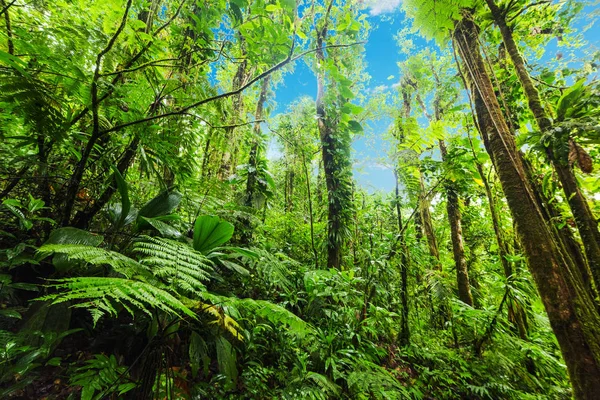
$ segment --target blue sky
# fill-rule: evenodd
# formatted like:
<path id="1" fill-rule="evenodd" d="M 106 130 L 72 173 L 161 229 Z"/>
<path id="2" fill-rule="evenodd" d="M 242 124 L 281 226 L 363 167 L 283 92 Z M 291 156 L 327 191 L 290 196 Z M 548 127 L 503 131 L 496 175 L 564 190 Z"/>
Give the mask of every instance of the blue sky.
<path id="1" fill-rule="evenodd" d="M 376 87 L 390 89 L 395 80 L 388 80 L 389 75 L 398 76 L 397 62 L 401 60 L 394 36 L 402 26 L 403 16 L 398 12 L 387 13 L 369 16 L 369 22 L 372 26 L 368 41 L 365 46 L 367 66 L 367 72 L 371 77 L 369 84 L 369 89 L 374 91 Z M 389 191 L 394 188 L 394 177 L 392 171 L 383 167 L 379 159 L 386 155 L 388 143 L 383 140 L 382 136 L 391 122 L 391 118 L 374 121 L 368 121 L 364 126 L 365 134 L 355 139 L 353 145 L 355 163 L 354 176 L 359 185 L 371 191 L 380 190 Z M 285 112 L 287 107 L 295 100 L 303 96 L 316 97 L 316 80 L 313 72 L 304 62 L 300 61 L 295 66 L 294 72 L 285 76 L 284 81 L 276 90 L 275 99 L 277 106 L 273 113 Z M 392 1 L 375 3 L 398 6 L 398 2 Z M 391 11 L 389 7 L 379 7 L 372 10 L 384 10 Z M 271 149 L 271 154 L 277 153 L 275 149 Z"/>
<path id="2" fill-rule="evenodd" d="M 400 10 L 400 0 L 371 0 L 370 14 L 368 18 L 372 28 L 365 48 L 367 72 L 371 77 L 368 87 L 370 91 L 387 90 L 394 92 L 392 85 L 398 81 L 398 63 L 405 57 L 400 55 L 394 35 L 407 24 Z M 391 122 L 390 117 L 363 123 L 365 134 L 355 139 L 353 145 L 355 163 L 354 176 L 358 184 L 370 191 L 380 190 L 388 192 L 394 189 L 394 177 L 392 171 L 385 167 L 389 144 L 382 137 Z M 303 96 L 316 97 L 316 80 L 312 71 L 303 61 L 298 61 L 292 74 L 288 73 L 276 90 L 275 99 L 277 106 L 273 114 L 284 112 L 293 101 Z M 590 45 L 580 51 L 589 53 L 591 49 L 597 51 L 600 40 L 600 24 L 590 25 L 598 12 L 598 6 L 590 5 L 582 12 L 574 25 L 577 29 L 588 28 L 583 34 Z M 548 45 L 546 53 L 541 61 L 555 57 L 560 50 L 560 46 L 554 38 Z M 417 48 L 435 45 L 420 38 L 414 43 Z M 277 151 L 271 144 L 270 155 L 275 155 Z M 393 80 L 388 78 L 394 76 Z"/>

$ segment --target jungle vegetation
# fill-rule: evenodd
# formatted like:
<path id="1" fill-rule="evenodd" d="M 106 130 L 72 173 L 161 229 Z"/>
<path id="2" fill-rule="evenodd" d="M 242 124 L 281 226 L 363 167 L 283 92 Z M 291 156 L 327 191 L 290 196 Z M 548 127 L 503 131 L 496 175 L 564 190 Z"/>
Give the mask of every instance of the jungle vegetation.
<path id="1" fill-rule="evenodd" d="M 600 86 L 597 79 L 600 51 L 582 35 L 596 20 L 595 5 L 573 0 L 403 0 L 395 17 L 402 23 L 394 39 L 401 59 L 386 91 L 371 86 L 365 47 L 373 30 L 372 2 L 349 0 L 0 0 L 0 398 L 9 399 L 598 399 L 600 395 L 600 174 Z M 356 182 L 354 141 L 367 137 L 386 142 L 386 151 L 376 161 L 395 176 L 395 191 L 372 190 Z M 279 105 L 276 94 L 295 89 L 288 81 L 300 67 L 313 74 L 315 97 L 291 95 L 294 101 Z M 372 122 L 384 120 L 388 128 L 377 129 Z"/>

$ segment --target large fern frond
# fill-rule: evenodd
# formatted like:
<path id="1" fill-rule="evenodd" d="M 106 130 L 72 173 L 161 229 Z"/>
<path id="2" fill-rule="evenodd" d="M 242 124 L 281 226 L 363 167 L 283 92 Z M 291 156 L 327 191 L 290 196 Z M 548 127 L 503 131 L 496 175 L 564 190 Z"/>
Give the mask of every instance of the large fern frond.
<path id="1" fill-rule="evenodd" d="M 240 325 L 230 316 L 226 314 L 223 308 L 217 305 L 208 304 L 201 301 L 193 301 L 188 304 L 191 309 L 208 314 L 214 318 L 213 324 L 217 325 L 230 334 L 238 340 L 243 342 L 243 337 Z"/>
<path id="2" fill-rule="evenodd" d="M 300 269 L 300 264 L 296 261 L 288 257 L 282 253 L 273 253 L 263 249 L 252 249 L 259 256 L 254 259 L 250 260 L 251 267 L 259 279 L 267 285 L 288 293 L 294 291 L 293 272 Z"/>
<path id="3" fill-rule="evenodd" d="M 89 309 L 95 324 L 105 313 L 115 317 L 118 313 L 117 305 L 121 305 L 133 316 L 135 315 L 134 308 L 150 315 L 153 308 L 164 312 L 182 317 L 186 315 L 196 320 L 196 314 L 170 293 L 149 283 L 129 279 L 106 277 L 82 277 L 61 279 L 51 286 L 61 292 L 42 297 L 38 300 L 51 300 L 54 304 L 69 301 L 76 301 L 73 307 Z"/>
<path id="4" fill-rule="evenodd" d="M 249 298 L 243 299 L 221 296 L 209 293 L 205 293 L 204 298 L 220 306 L 227 312 L 237 318 L 244 316 L 244 314 L 256 316 L 267 320 L 276 325 L 283 325 L 288 327 L 288 332 L 303 338 L 305 335 L 315 333 L 312 326 L 291 312 L 280 306 L 264 300 L 254 300 Z"/>
<path id="5" fill-rule="evenodd" d="M 147 267 L 132 259 L 120 253 L 93 246 L 74 244 L 46 244 L 39 248 L 38 252 L 42 254 L 58 253 L 66 255 L 70 259 L 86 262 L 95 265 L 108 265 L 112 267 L 114 271 L 128 278 L 132 278 L 136 276 L 150 277 L 149 271 Z"/>
<path id="6" fill-rule="evenodd" d="M 408 389 L 405 387 L 393 376 L 385 369 L 378 365 L 366 360 L 360 360 L 352 363 L 354 367 L 347 378 L 348 387 L 353 394 L 360 398 L 366 398 L 365 395 L 372 399 L 412 399 Z"/>
<path id="7" fill-rule="evenodd" d="M 196 251 L 186 244 L 172 240 L 160 238 L 147 237 L 143 237 L 143 240 L 136 242 L 134 246 L 134 252 L 145 257 L 139 261 L 142 264 L 151 267 L 152 273 L 157 277 L 164 280 L 167 284 L 171 285 L 176 289 L 181 290 L 187 293 L 193 293 L 198 294 L 206 290 L 204 283 L 210 279 L 210 275 L 213 271 L 210 260 L 201 253 Z"/>

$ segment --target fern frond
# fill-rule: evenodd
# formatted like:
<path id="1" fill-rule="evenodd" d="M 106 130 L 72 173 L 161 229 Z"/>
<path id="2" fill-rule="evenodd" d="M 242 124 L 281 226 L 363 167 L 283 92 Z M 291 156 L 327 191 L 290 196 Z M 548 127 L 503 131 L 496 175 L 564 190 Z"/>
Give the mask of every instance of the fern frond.
<path id="1" fill-rule="evenodd" d="M 104 277 L 82 277 L 80 278 L 70 278 L 57 280 L 52 287 L 62 292 L 42 297 L 38 300 L 51 300 L 54 304 L 69 301 L 79 302 L 72 307 L 89 308 L 95 323 L 104 315 L 108 314 L 115 317 L 118 312 L 115 305 L 120 304 L 134 317 L 134 308 L 151 316 L 151 309 L 158 309 L 164 312 L 181 317 L 186 315 L 196 320 L 196 314 L 170 293 L 149 283 L 128 279 Z"/>
<path id="2" fill-rule="evenodd" d="M 276 325 L 284 325 L 288 327 L 288 332 L 303 338 L 306 334 L 314 334 L 315 332 L 312 326 L 291 312 L 280 306 L 264 300 L 254 300 L 249 298 L 243 299 L 221 296 L 209 293 L 205 293 L 204 298 L 210 301 L 214 304 L 218 304 L 231 313 L 236 312 L 242 315 L 246 313 L 265 319 Z"/>
<path id="3" fill-rule="evenodd" d="M 294 289 L 292 271 L 300 269 L 300 264 L 294 260 L 281 253 L 272 253 L 263 249 L 252 249 L 258 256 L 252 261 L 251 265 L 259 279 L 268 285 L 280 289 L 287 293 L 291 293 Z"/>
<path id="4" fill-rule="evenodd" d="M 147 237 L 143 237 L 143 240 L 135 243 L 134 248 L 134 252 L 145 256 L 140 262 L 144 265 L 150 266 L 154 275 L 164 280 L 168 284 L 185 292 L 198 294 L 205 291 L 206 288 L 203 282 L 208 281 L 213 270 L 210 260 L 201 253 L 196 251 L 186 244 L 172 240 L 160 238 Z"/>
<path id="5" fill-rule="evenodd" d="M 131 278 L 137 276 L 149 277 L 148 268 L 136 261 L 120 253 L 96 247 L 76 244 L 46 244 L 39 248 L 38 252 L 44 254 L 57 253 L 66 255 L 70 259 L 86 262 L 95 265 L 108 265 L 112 267 L 114 271 L 125 276 L 127 278 Z"/>
<path id="6" fill-rule="evenodd" d="M 411 399 L 412 397 L 407 389 L 393 376 L 386 370 L 378 365 L 366 360 L 360 360 L 352 363 L 354 367 L 347 378 L 348 387 L 354 395 L 358 397 L 367 395 L 370 399 Z"/>
<path id="7" fill-rule="evenodd" d="M 241 328 L 237 322 L 230 316 L 226 314 L 224 310 L 220 306 L 209 304 L 199 301 L 194 301 L 189 304 L 189 308 L 208 314 L 214 318 L 213 324 L 220 326 L 224 330 L 228 332 L 239 341 L 243 341 L 243 336 L 241 332 Z"/>
<path id="8" fill-rule="evenodd" d="M 312 380 L 321 390 L 323 392 L 330 395 L 335 397 L 339 397 L 341 390 L 340 386 L 331 381 L 330 379 L 323 375 L 315 372 L 309 371 L 306 376 L 306 378 Z"/>

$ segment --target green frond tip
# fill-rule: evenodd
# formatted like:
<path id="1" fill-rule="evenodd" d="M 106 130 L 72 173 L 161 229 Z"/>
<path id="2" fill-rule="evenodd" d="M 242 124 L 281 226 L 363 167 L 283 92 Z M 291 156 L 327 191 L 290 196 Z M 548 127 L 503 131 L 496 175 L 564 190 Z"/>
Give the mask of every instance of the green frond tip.
<path id="1" fill-rule="evenodd" d="M 223 329 L 231 334 L 235 338 L 240 341 L 245 340 L 241 332 L 241 328 L 236 321 L 224 312 L 223 308 L 199 301 L 192 301 L 189 306 L 191 309 L 208 314 L 214 318 L 213 324 L 217 324 Z"/>
<path id="2" fill-rule="evenodd" d="M 244 299 L 232 298 L 206 293 L 204 297 L 214 303 L 217 303 L 230 310 L 239 310 L 241 313 L 246 312 L 267 320 L 272 323 L 287 326 L 290 333 L 299 337 L 303 337 L 309 334 L 315 334 L 314 328 L 309 324 L 291 312 L 280 306 L 264 300 L 255 300 L 248 298 Z"/>
<path id="3" fill-rule="evenodd" d="M 60 291 L 59 293 L 48 295 L 38 299 L 44 301 L 50 299 L 54 304 L 69 301 L 79 302 L 72 307 L 85 308 L 90 310 L 95 324 L 105 313 L 115 317 L 118 312 L 118 307 L 121 306 L 133 316 L 135 315 L 134 308 L 152 316 L 151 309 L 157 309 L 179 317 L 188 316 L 197 320 L 196 314 L 170 293 L 154 286 L 149 283 L 120 278 L 96 277 L 81 277 L 79 278 L 70 278 L 57 280 L 50 286 Z"/>
<path id="4" fill-rule="evenodd" d="M 134 244 L 134 252 L 144 257 L 140 262 L 144 265 L 149 266 L 155 276 L 162 279 L 168 284 L 187 293 L 199 294 L 207 289 L 203 283 L 209 280 L 213 271 L 212 262 L 205 256 L 184 243 L 162 238 L 144 237 Z"/>
<path id="5" fill-rule="evenodd" d="M 37 250 L 42 255 L 56 253 L 66 255 L 68 259 L 81 261 L 96 265 L 108 265 L 112 267 L 114 271 L 130 278 L 136 275 L 147 275 L 148 271 L 147 267 L 128 257 L 120 253 L 92 246 L 76 244 L 45 244 Z"/>

